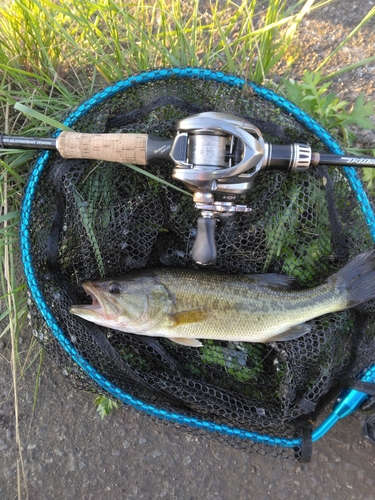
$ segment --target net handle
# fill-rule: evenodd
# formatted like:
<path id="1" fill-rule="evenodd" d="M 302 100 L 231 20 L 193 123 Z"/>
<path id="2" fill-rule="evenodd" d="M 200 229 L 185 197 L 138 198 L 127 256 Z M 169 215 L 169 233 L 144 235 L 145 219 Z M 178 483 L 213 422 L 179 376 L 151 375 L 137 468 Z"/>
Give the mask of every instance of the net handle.
<path id="1" fill-rule="evenodd" d="M 94 134 L 70 132 L 62 132 L 58 137 L 56 146 L 61 156 L 66 159 L 94 159 L 112 162 L 129 163 L 133 163 L 139 165 L 147 165 L 147 144 L 148 134 Z"/>

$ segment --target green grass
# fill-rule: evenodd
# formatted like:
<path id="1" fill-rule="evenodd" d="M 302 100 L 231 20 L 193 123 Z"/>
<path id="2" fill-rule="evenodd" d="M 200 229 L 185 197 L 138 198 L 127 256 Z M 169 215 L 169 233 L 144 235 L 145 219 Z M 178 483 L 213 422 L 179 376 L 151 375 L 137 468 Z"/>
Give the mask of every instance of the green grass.
<path id="1" fill-rule="evenodd" d="M 196 0 L 140 0 L 136 1 L 112 0 L 66 0 L 60 3 L 49 0 L 14 0 L 0 3 L 0 132 L 48 137 L 53 130 L 53 120 L 59 121 L 70 109 L 107 84 L 146 69 L 167 66 L 203 66 L 232 72 L 259 83 L 271 80 L 281 60 L 287 76 L 297 54 L 294 44 L 300 23 L 306 14 L 327 4 L 333 0 L 309 0 L 290 2 L 279 0 L 258 1 L 254 0 L 213 0 L 203 3 Z M 18 342 L 25 323 L 27 310 L 25 286 L 20 275 L 18 228 L 22 189 L 34 155 L 33 151 L 0 151 L 0 196 L 1 200 L 0 225 L 0 314 L 1 326 L 0 337 L 11 344 L 15 403 L 17 408 L 17 385 L 35 359 L 39 359 L 39 352 L 33 340 L 27 346 Z M 331 57 L 355 36 L 375 12 L 373 7 L 360 24 L 319 66 L 323 80 L 334 77 L 323 71 Z M 23 114 L 23 105 L 49 117 L 50 121 L 40 120 L 37 114 Z M 335 73 L 349 70 L 375 59 L 371 58 Z"/>
<path id="2" fill-rule="evenodd" d="M 318 6 L 327 2 L 310 0 L 298 3 L 287 9 L 285 0 L 268 2 L 242 1 L 239 7 L 232 1 L 212 1 L 207 9 L 200 7 L 201 2 L 195 1 L 165 0 L 130 2 L 108 0 L 104 2 L 90 2 L 86 0 L 69 0 L 58 4 L 48 1 L 15 0 L 11 7 L 3 9 L 1 61 L 11 60 L 11 72 L 18 67 L 21 79 L 36 78 L 40 84 L 56 85 L 64 94 L 66 83 L 79 79 L 81 92 L 93 91 L 91 87 L 98 74 L 108 82 L 121 78 L 126 74 L 157 66 L 196 65 L 215 67 L 237 72 L 242 67 L 248 72 L 248 77 L 259 82 L 284 55 L 303 16 L 315 2 Z M 63 74 L 66 78 L 65 82 L 57 83 Z"/>
<path id="3" fill-rule="evenodd" d="M 343 101 L 339 99 L 335 92 L 328 92 L 332 82 L 324 79 L 319 71 L 314 72 L 305 72 L 301 81 L 298 83 L 290 79 L 284 82 L 287 97 L 300 108 L 315 118 L 330 132 L 336 135 L 340 135 L 346 148 L 352 146 L 355 139 L 355 135 L 349 128 L 350 125 L 355 125 L 364 129 L 374 130 L 375 126 L 369 117 L 374 116 L 374 101 L 365 102 L 365 98 L 364 94 L 358 95 L 354 102 Z"/>

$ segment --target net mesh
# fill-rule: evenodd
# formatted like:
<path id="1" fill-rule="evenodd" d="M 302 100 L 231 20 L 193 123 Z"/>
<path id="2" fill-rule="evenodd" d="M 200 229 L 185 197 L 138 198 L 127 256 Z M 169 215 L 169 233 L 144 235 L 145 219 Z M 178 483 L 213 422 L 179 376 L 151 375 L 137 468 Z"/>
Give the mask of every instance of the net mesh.
<path id="1" fill-rule="evenodd" d="M 96 370 L 119 388 L 132 396 L 157 407 L 262 434 L 293 438 L 303 436 L 319 413 L 344 385 L 346 380 L 373 361 L 375 356 L 375 311 L 370 302 L 365 308 L 329 314 L 311 321 L 311 333 L 292 341 L 264 344 L 202 340 L 203 347 L 198 349 L 178 345 L 166 339 L 153 339 L 99 327 L 69 314 L 70 305 L 90 302 L 81 285 L 84 281 L 120 275 L 134 269 L 160 265 L 197 267 L 191 256 L 199 213 L 194 207 L 191 197 L 124 165 L 86 160 L 64 160 L 57 154 L 51 154 L 38 186 L 32 207 L 30 233 L 32 259 L 40 289 L 59 326 L 76 349 Z M 217 261 L 208 268 L 232 274 L 276 272 L 291 275 L 304 287 L 317 285 L 362 251 L 373 245 L 360 207 L 342 171 L 328 166 L 290 176 L 275 171 L 258 174 L 254 188 L 239 201 L 253 209 L 248 213 L 238 213 L 218 223 L 216 231 Z M 272 143 L 294 142 L 309 143 L 314 150 L 326 151 L 326 147 L 296 120 L 253 92 L 214 81 L 171 78 L 167 80 L 139 84 L 106 99 L 77 120 L 74 129 L 83 132 L 138 132 L 174 138 L 176 120 L 201 111 L 222 111 L 246 117 L 262 130 L 265 140 Z M 66 352 L 47 327 L 38 309 L 31 302 L 30 309 L 33 332 L 63 373 L 76 387 L 97 392 L 104 392 Z M 251 451 L 301 458 L 301 446 L 288 450 L 219 434 L 209 436 Z M 171 165 L 159 165 L 145 170 L 179 187 L 185 186 L 171 180 Z"/>

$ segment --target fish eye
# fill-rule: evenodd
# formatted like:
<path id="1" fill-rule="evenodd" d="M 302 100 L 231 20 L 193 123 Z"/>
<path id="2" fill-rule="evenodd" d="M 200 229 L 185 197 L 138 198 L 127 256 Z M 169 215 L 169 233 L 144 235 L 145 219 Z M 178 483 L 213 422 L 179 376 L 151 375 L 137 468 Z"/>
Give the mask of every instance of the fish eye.
<path id="1" fill-rule="evenodd" d="M 108 289 L 109 293 L 114 294 L 119 294 L 121 291 L 121 287 L 119 283 L 113 282 L 109 284 Z"/>

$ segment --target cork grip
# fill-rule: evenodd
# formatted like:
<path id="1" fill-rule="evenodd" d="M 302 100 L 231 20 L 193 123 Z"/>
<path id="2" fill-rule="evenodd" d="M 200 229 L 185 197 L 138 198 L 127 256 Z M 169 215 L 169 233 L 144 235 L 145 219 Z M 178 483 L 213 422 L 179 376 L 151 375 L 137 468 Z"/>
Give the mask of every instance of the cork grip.
<path id="1" fill-rule="evenodd" d="M 62 132 L 57 140 L 57 148 L 62 157 L 67 159 L 70 158 L 93 159 L 113 162 L 132 163 L 140 165 L 147 165 L 146 152 L 148 134 L 92 134 L 69 132 Z"/>

